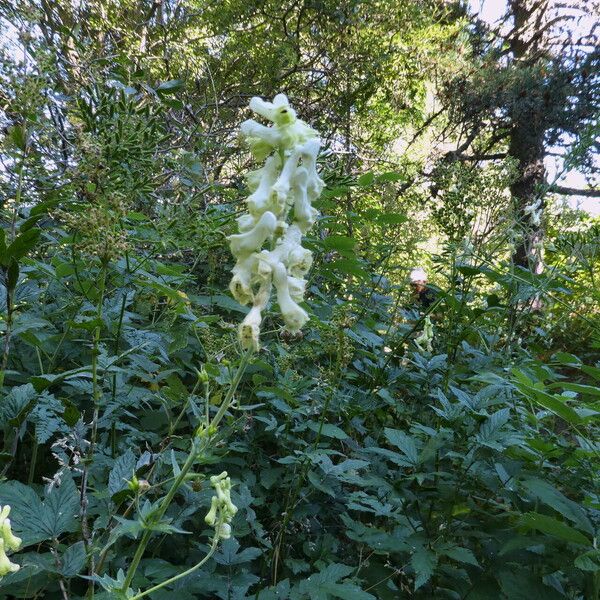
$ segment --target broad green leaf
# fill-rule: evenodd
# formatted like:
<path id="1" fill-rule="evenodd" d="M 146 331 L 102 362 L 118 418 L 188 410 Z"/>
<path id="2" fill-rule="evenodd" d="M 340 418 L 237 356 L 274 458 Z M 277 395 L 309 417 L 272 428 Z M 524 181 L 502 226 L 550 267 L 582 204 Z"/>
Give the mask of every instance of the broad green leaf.
<path id="1" fill-rule="evenodd" d="M 358 185 L 362 187 L 366 187 L 372 184 L 375 178 L 374 174 L 370 172 L 362 174 L 357 181 Z"/>
<path id="2" fill-rule="evenodd" d="M 37 399 L 37 394 L 35 389 L 30 383 L 25 385 L 17 386 L 13 387 L 0 403 L 0 423 L 15 426 L 21 425 L 33 409 Z"/>
<path id="3" fill-rule="evenodd" d="M 321 429 L 321 434 L 325 436 L 343 440 L 348 438 L 348 436 L 342 429 L 337 426 L 332 424 L 324 423 L 321 428 L 320 424 L 313 422 L 308 422 L 308 427 L 315 432 L 319 432 L 320 427 Z"/>
<path id="4" fill-rule="evenodd" d="M 340 235 L 328 235 L 322 242 L 324 247 L 329 250 L 334 250 L 344 252 L 352 252 L 356 244 L 356 240 L 352 238 L 346 236 Z"/>
<path id="5" fill-rule="evenodd" d="M 574 562 L 575 566 L 583 571 L 596 572 L 600 571 L 600 550 L 596 549 L 593 549 L 577 557 Z"/>
<path id="6" fill-rule="evenodd" d="M 41 230 L 37 228 L 32 228 L 17 236 L 14 240 L 8 247 L 4 255 L 3 264 L 8 267 L 10 259 L 17 261 L 28 253 L 37 243 L 41 234 Z"/>
<path id="7" fill-rule="evenodd" d="M 562 418 L 566 421 L 573 424 L 581 424 L 582 420 L 575 410 L 565 403 L 564 399 L 560 399 L 556 396 L 536 388 L 522 384 L 517 384 L 517 387 L 521 393 L 531 400 Z"/>
<path id="8" fill-rule="evenodd" d="M 341 258 L 325 265 L 327 269 L 337 271 L 363 279 L 369 279 L 369 274 L 361 265 L 359 261 L 347 258 Z"/>
<path id="9" fill-rule="evenodd" d="M 521 525 L 526 527 L 566 541 L 587 545 L 591 543 L 589 539 L 576 529 L 552 517 L 533 512 L 530 512 L 523 515 L 520 520 Z"/>
<path id="10" fill-rule="evenodd" d="M 570 391 L 576 392 L 582 395 L 596 396 L 600 396 L 600 387 L 588 385 L 574 383 L 564 382 L 558 382 L 547 386 L 550 388 L 559 388 Z"/>
<path id="11" fill-rule="evenodd" d="M 506 600 L 564 600 L 564 596 L 551 587 L 545 585 L 541 580 L 540 576 L 533 572 L 523 569 L 512 569 L 509 571 L 501 571 L 496 575 L 499 581 Z"/>
<path id="12" fill-rule="evenodd" d="M 451 546 L 446 548 L 441 549 L 440 552 L 452 559 L 457 561 L 476 566 L 480 566 L 474 554 L 470 549 L 458 546 Z"/>
<path id="13" fill-rule="evenodd" d="M 86 556 L 84 542 L 80 541 L 69 547 L 61 557 L 61 571 L 64 577 L 73 577 L 82 571 L 85 565 L 86 560 Z"/>
<path id="14" fill-rule="evenodd" d="M 377 182 L 392 182 L 404 180 L 406 179 L 405 175 L 397 172 L 386 172 L 377 176 Z"/>
<path id="15" fill-rule="evenodd" d="M 176 93 L 184 84 L 183 80 L 177 79 L 166 81 L 160 84 L 156 89 L 156 91 L 163 94 L 167 94 Z"/>
<path id="16" fill-rule="evenodd" d="M 531 478 L 523 481 L 522 484 L 527 491 L 533 496 L 554 509 L 564 517 L 576 524 L 578 528 L 594 536 L 594 528 L 583 508 L 573 501 L 568 498 L 548 482 L 537 478 Z"/>
<path id="17" fill-rule="evenodd" d="M 336 491 L 330 486 L 325 483 L 327 477 L 323 477 L 315 472 L 315 471 L 310 470 L 307 475 L 308 480 L 312 483 L 314 487 L 323 492 L 334 498 L 336 497 Z"/>

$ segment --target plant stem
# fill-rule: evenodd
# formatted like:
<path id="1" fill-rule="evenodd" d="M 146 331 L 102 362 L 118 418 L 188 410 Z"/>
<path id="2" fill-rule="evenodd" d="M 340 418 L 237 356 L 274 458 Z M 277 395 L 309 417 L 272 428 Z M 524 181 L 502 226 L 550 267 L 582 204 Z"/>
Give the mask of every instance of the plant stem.
<path id="1" fill-rule="evenodd" d="M 197 459 L 202 456 L 212 440 L 208 433 L 211 429 L 215 430 L 231 404 L 235 393 L 245 371 L 252 353 L 251 349 L 243 355 L 231 385 L 220 407 L 206 432 L 207 436 L 202 439 L 202 445 L 198 448 L 198 436 L 192 440 L 192 447 L 184 465 L 157 509 L 151 516 L 153 522 L 160 522 L 185 478 Z M 124 594 L 129 589 L 152 533 L 152 529 L 145 529 L 126 575 L 122 588 Z"/>
<path id="2" fill-rule="evenodd" d="M 130 600 L 138 600 L 143 597 L 179 580 L 189 575 L 198 569 L 210 559 L 218 547 L 219 535 L 215 534 L 209 551 L 205 557 L 202 560 L 192 567 L 183 572 L 168 579 L 156 585 L 149 589 L 134 596 Z"/>
<path id="3" fill-rule="evenodd" d="M 31 462 L 30 463 L 28 479 L 28 485 L 31 485 L 33 483 L 36 465 L 39 443 L 38 445 L 37 439 L 34 438 L 32 446 Z"/>
<path id="4" fill-rule="evenodd" d="M 94 573 L 95 568 L 94 561 L 94 556 L 91 551 L 91 536 L 87 521 L 87 508 L 88 504 L 87 489 L 89 470 L 93 457 L 97 434 L 97 424 L 99 416 L 99 410 L 101 391 L 98 380 L 98 359 L 100 339 L 102 324 L 102 315 L 108 263 L 102 260 L 98 291 L 98 298 L 96 312 L 97 323 L 94 332 L 92 346 L 92 391 L 93 407 L 92 428 L 90 438 L 90 445 L 88 450 L 82 475 L 80 499 L 80 517 L 85 547 L 89 554 L 89 567 L 88 572 L 91 577 Z M 94 592 L 94 586 L 90 581 L 89 596 L 93 598 Z"/>
<path id="5" fill-rule="evenodd" d="M 4 348 L 0 368 L 0 390 L 3 386 L 6 368 L 7 368 L 12 334 L 13 315 L 14 307 L 14 293 L 15 289 L 9 287 L 7 279 L 7 270 L 3 269 L 6 282 L 6 304 L 7 312 L 5 338 Z M 21 201 L 24 173 L 24 165 L 25 159 L 23 157 L 19 165 L 17 188 L 15 194 L 15 200 L 11 224 L 11 241 L 14 240 L 16 232 L 16 222 Z"/>
<path id="6" fill-rule="evenodd" d="M 152 519 L 156 522 L 160 521 L 164 515 L 177 491 L 202 450 L 197 448 L 197 442 L 194 438 L 192 442 L 192 448 L 184 465 L 156 512 L 152 515 Z M 138 567 L 152 533 L 152 529 L 146 529 L 143 534 L 124 581 L 122 590 L 125 592 L 130 586 Z"/>

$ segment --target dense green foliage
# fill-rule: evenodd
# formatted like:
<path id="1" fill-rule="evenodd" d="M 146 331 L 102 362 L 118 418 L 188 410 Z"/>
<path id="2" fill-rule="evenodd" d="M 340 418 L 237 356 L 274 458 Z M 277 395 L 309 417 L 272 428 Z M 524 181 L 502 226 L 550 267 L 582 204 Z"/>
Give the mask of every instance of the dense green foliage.
<path id="1" fill-rule="evenodd" d="M 502 45 L 483 43 L 490 34 L 460 7 L 441 2 L 289 2 L 189 1 L 48 3 L 44 1 L 1 4 L 2 27 L 10 34 L 0 65 L 1 148 L 0 309 L 0 426 L 2 430 L 0 505 L 10 504 L 12 528 L 24 543 L 10 558 L 21 570 L 0 578 L 0 598 L 102 599 L 134 597 L 210 557 L 196 571 L 148 595 L 152 598 L 364 600 L 405 598 L 598 600 L 600 593 L 599 403 L 600 399 L 600 227 L 598 220 L 564 207 L 543 187 L 545 269 L 537 274 L 512 258 L 523 237 L 522 202 L 510 194 L 522 171 L 506 142 L 493 135 L 511 128 L 497 109 L 504 102 L 519 110 L 514 73 L 506 69 L 508 99 L 498 100 L 498 80 L 471 70 L 502 59 Z M 304 242 L 316 255 L 304 305 L 312 318 L 299 337 L 280 332 L 278 319 L 265 318 L 260 353 L 240 351 L 236 328 L 246 311 L 227 292 L 233 260 L 226 243 L 247 194 L 242 180 L 252 161 L 234 137 L 250 97 L 286 91 L 301 116 L 323 132 L 321 219 Z M 205 520 L 214 490 L 208 478 L 227 470 L 233 482 L 232 538 L 220 540 Z M 568 164 L 590 171 L 596 122 L 587 112 L 577 123 Z M 430 271 L 436 300 L 426 308 L 415 303 L 406 283 L 407 272 L 420 263 Z M 475 123 L 474 154 L 501 151 L 493 159 L 461 156 L 461 130 Z M 202 430 L 205 415 L 219 415 L 219 407 L 228 408 L 218 430 Z M 433 326 L 432 345 L 416 343 L 428 316 Z M 561 92 L 551 135 L 565 126 L 556 117 L 572 92 Z M 148 540 L 137 569 L 130 569 L 144 535 Z M 585 99 L 596 98 L 589 72 Z"/>

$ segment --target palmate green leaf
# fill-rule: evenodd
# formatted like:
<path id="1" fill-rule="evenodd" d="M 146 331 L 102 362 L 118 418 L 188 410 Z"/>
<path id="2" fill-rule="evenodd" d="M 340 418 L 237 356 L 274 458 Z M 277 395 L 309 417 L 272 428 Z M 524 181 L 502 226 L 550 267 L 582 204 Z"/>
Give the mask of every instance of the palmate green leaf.
<path id="1" fill-rule="evenodd" d="M 79 495 L 70 473 L 64 473 L 61 485 L 52 487 L 43 502 L 33 489 L 19 482 L 13 481 L 0 484 L 0 504 L 10 504 L 12 508 L 11 519 L 16 534 L 23 538 L 24 547 L 48 539 L 58 538 L 61 534 L 73 530 L 77 525 L 76 520 L 79 510 Z"/>
<path id="2" fill-rule="evenodd" d="M 590 545 L 591 541 L 578 530 L 552 517 L 534 512 L 530 512 L 523 515 L 520 520 L 520 524 L 528 528 L 536 530 L 551 536 L 565 541 L 577 543 L 585 545 Z"/>
<path id="3" fill-rule="evenodd" d="M 65 577 L 73 577 L 80 573 L 85 566 L 86 556 L 83 540 L 67 548 L 63 554 L 54 556 L 52 553 L 30 553 L 24 563 L 35 567 L 39 570 L 51 573 L 59 574 Z"/>
<path id="4" fill-rule="evenodd" d="M 413 438 L 404 432 L 390 428 L 385 428 L 384 431 L 386 439 L 392 444 L 401 450 L 412 465 L 416 465 L 418 461 L 418 452 L 416 444 Z"/>
<path id="5" fill-rule="evenodd" d="M 262 551 L 258 548 L 254 547 L 246 548 L 240 552 L 240 543 L 233 537 L 222 542 L 220 549 L 221 550 L 214 555 L 214 560 L 218 563 L 222 565 L 230 566 L 248 563 L 262 555 Z"/>
<path id="6" fill-rule="evenodd" d="M 281 581 L 274 587 L 264 588 L 257 591 L 256 596 L 258 598 L 261 600 L 285 600 L 289 598 L 290 588 L 290 583 L 289 579 L 284 579 L 286 580 Z"/>
<path id="7" fill-rule="evenodd" d="M 310 575 L 303 580 L 292 592 L 290 597 L 295 600 L 308 597 L 312 600 L 328 600 L 328 596 L 356 600 L 375 600 L 375 597 L 364 591 L 354 584 L 344 582 L 339 584 L 339 581 L 354 572 L 355 568 L 341 564 L 335 563 L 329 565 L 323 570 L 318 573 Z"/>

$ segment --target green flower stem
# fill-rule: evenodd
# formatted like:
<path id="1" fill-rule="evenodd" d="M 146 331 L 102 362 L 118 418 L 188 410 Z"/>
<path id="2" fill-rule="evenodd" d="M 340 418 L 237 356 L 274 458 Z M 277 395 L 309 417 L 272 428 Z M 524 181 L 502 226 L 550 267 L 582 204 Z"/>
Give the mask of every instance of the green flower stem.
<path id="1" fill-rule="evenodd" d="M 151 517 L 158 523 L 166 512 L 179 488 L 197 459 L 204 454 L 211 441 L 211 437 L 208 433 L 211 429 L 215 430 L 217 426 L 230 406 L 236 391 L 251 357 L 253 351 L 249 349 L 243 356 L 231 385 L 217 413 L 211 422 L 206 437 L 202 439 L 202 444 L 198 448 L 198 437 L 193 438 L 192 447 L 184 465 L 157 510 Z M 121 590 L 126 593 L 132 582 L 153 530 L 147 529 L 143 533 L 127 573 Z"/>
<path id="2" fill-rule="evenodd" d="M 197 446 L 197 441 L 194 439 L 192 443 L 192 448 L 183 467 L 157 510 L 152 517 L 157 523 L 161 520 L 172 501 L 177 491 L 183 482 L 187 474 L 192 467 L 198 456 L 204 449 L 199 450 Z M 136 572 L 152 533 L 152 529 L 146 529 L 142 536 L 124 581 L 122 589 L 125 593 L 130 586 Z"/>
<path id="3" fill-rule="evenodd" d="M 244 354 L 225 398 L 215 416 L 210 423 L 210 428 L 216 428 L 229 408 L 234 395 L 241 380 L 251 357 L 253 353 L 253 349 L 249 349 Z"/>
<path id="4" fill-rule="evenodd" d="M 134 596 L 130 600 L 138 600 L 148 595 L 189 575 L 197 570 L 209 560 L 215 552 L 218 546 L 219 539 L 219 535 L 215 534 L 209 551 L 205 557 L 202 560 L 192 567 L 183 572 L 168 579 L 156 585 L 149 589 Z"/>

